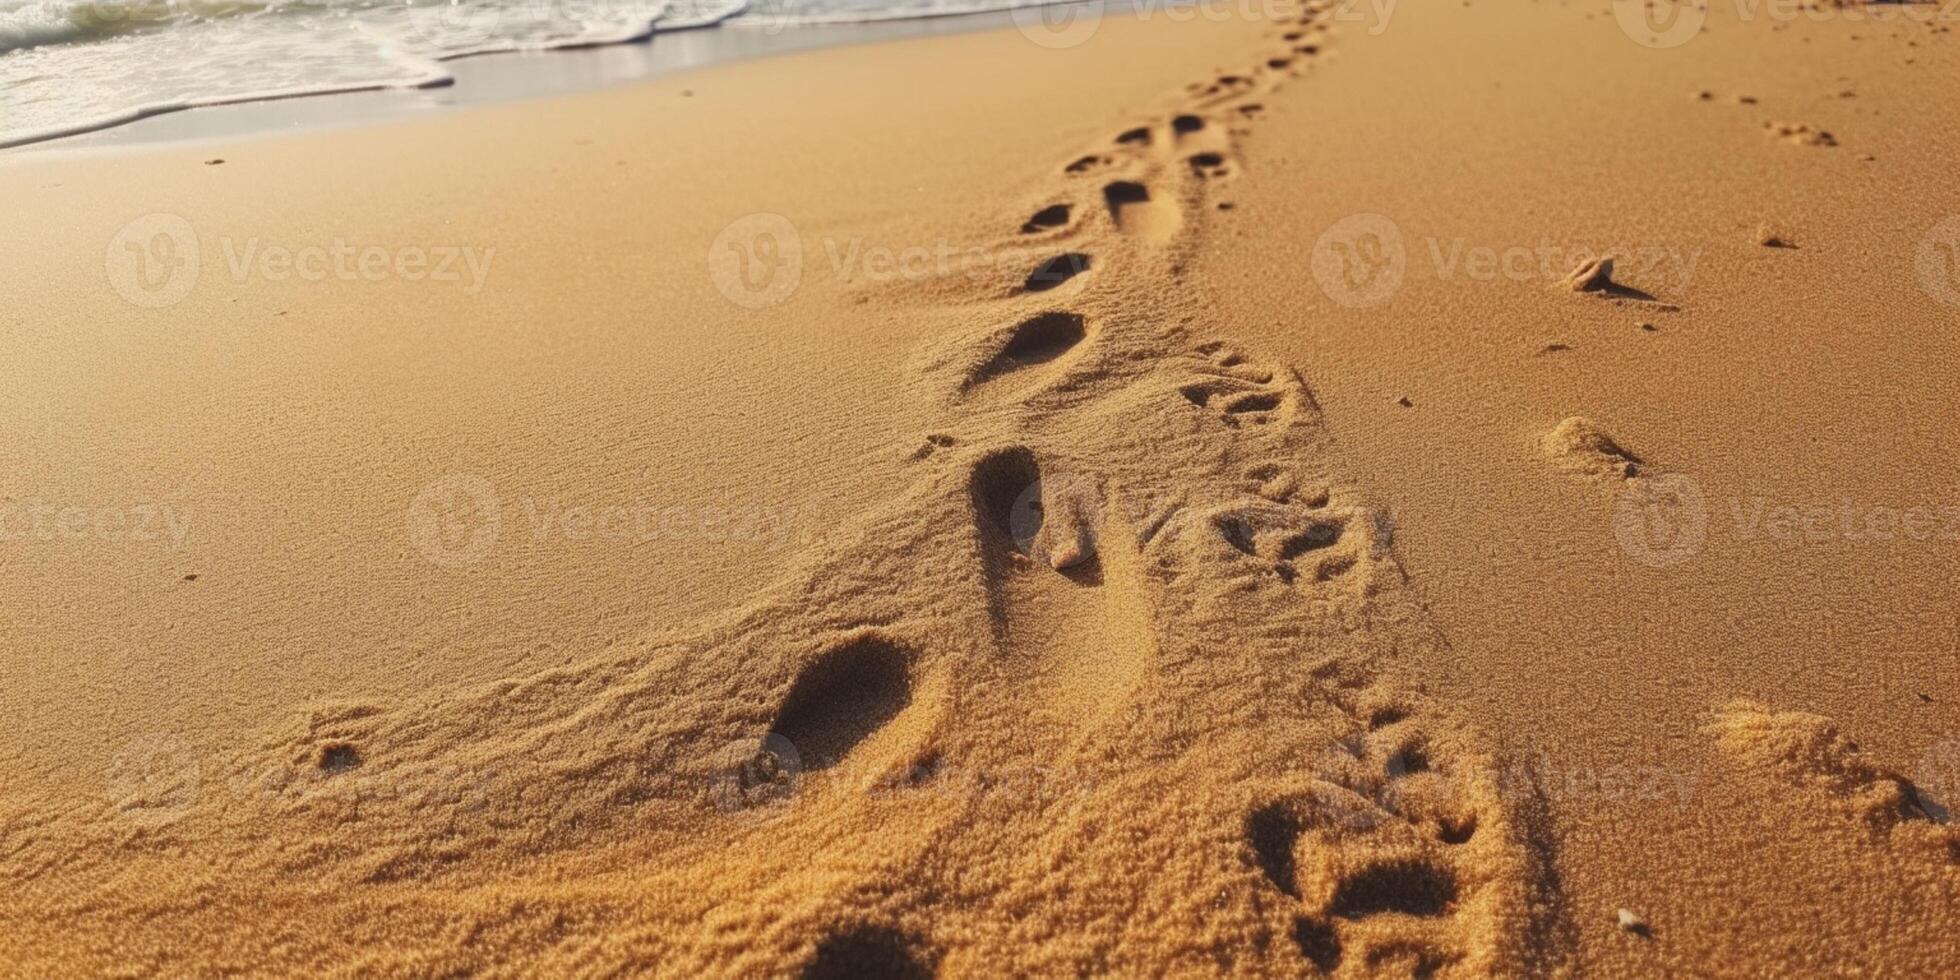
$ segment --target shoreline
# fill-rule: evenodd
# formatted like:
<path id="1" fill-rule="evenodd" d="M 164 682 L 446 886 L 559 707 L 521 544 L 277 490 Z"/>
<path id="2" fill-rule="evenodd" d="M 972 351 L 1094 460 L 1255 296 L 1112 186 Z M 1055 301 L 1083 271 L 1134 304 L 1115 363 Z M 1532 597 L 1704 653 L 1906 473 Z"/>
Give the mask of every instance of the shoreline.
<path id="1" fill-rule="evenodd" d="M 146 111 L 61 134 L 0 146 L 0 160 L 24 154 L 224 141 L 249 136 L 358 126 L 409 119 L 458 108 L 563 96 L 642 83 L 651 79 L 713 65 L 824 48 L 889 42 L 1014 27 L 1031 12 L 1053 17 L 1057 12 L 1092 8 L 1101 16 L 1155 7 L 1194 6 L 1189 0 L 1154 3 L 1149 0 L 1077 0 L 1030 7 L 924 14 L 884 19 L 793 22 L 725 20 L 650 33 L 638 38 L 544 50 L 486 52 L 440 61 L 448 74 L 402 85 L 361 86 L 338 90 L 275 92 L 219 102 Z"/>

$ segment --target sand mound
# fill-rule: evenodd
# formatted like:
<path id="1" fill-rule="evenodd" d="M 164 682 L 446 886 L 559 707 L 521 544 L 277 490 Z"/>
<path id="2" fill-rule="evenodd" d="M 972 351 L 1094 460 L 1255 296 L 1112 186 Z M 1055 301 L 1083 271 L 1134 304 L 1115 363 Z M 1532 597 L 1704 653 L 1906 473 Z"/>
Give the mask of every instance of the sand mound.
<path id="1" fill-rule="evenodd" d="M 1598 424 L 1586 418 L 1575 416 L 1566 418 L 1544 435 L 1541 442 L 1544 452 L 1562 468 L 1599 476 L 1631 479 L 1640 475 L 1644 464 L 1640 458 L 1622 446 Z"/>
<path id="2" fill-rule="evenodd" d="M 1706 730 L 1723 750 L 1748 768 L 1772 777 L 1821 804 L 1840 809 L 1882 838 L 1905 826 L 1936 851 L 1948 851 L 1959 838 L 1932 824 L 1936 807 L 1906 777 L 1877 765 L 1827 717 L 1798 711 L 1777 711 L 1756 702 L 1737 700 L 1724 705 Z"/>

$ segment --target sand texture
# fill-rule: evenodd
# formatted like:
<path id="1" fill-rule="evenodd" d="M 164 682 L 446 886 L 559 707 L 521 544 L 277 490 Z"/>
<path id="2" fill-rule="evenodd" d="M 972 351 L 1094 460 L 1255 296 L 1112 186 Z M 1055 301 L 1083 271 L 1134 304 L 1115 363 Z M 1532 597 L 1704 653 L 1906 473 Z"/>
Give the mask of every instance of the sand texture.
<path id="1" fill-rule="evenodd" d="M 1013 30 L 799 54 L 564 100 L 478 108 L 419 123 L 0 164 L 0 185 L 38 239 L 8 236 L 0 295 L 0 499 L 95 515 L 149 506 L 164 535 L 19 532 L 0 553 L 0 655 L 14 735 L 0 750 L 0 972 L 15 974 L 1126 976 L 1935 975 L 1960 960 L 1960 658 L 1955 305 L 1914 259 L 1941 216 L 1959 213 L 1960 59 L 1943 24 L 1744 18 L 1717 4 L 1693 43 L 1665 50 L 1631 40 L 1609 5 L 1476 2 L 1368 15 L 1325 2 L 1204 20 L 1117 16 L 1066 49 Z M 340 241 L 495 250 L 475 287 L 397 276 L 298 279 L 231 265 L 240 248 Z M 195 285 L 171 303 L 146 307 L 116 282 L 116 230 L 150 212 L 185 218 L 201 248 Z"/>

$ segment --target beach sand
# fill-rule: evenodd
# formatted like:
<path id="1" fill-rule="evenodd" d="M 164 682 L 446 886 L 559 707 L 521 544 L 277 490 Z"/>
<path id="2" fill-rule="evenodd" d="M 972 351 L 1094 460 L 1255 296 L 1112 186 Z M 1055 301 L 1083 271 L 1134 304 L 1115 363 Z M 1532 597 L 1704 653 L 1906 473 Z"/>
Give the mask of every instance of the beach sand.
<path id="1" fill-rule="evenodd" d="M 1959 251 L 1955 44 L 1949 22 L 1829 7 L 1784 19 L 1715 4 L 1686 44 L 1641 43 L 1609 4 L 1478 4 L 1108 17 L 1080 35 L 1034 27 L 793 54 L 553 100 L 475 107 L 412 122 L 204 144 L 0 158 L 11 220 L 0 290 L 0 669 L 13 736 L 0 743 L 0 962 L 5 973 L 769 974 L 1932 975 L 1960 959 L 1960 791 Z"/>

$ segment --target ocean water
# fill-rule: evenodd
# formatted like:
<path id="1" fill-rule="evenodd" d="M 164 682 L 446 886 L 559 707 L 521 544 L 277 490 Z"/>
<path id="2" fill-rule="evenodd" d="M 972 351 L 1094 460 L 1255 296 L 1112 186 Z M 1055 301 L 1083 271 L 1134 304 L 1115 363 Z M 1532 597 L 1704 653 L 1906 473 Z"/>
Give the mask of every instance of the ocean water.
<path id="1" fill-rule="evenodd" d="M 622 43 L 683 29 L 767 29 L 787 24 L 885 20 L 1004 9 L 1052 0 L 0 0 L 0 148 L 106 127 L 152 114 L 201 106 L 345 91 L 442 85 L 452 79 L 443 62 L 475 54 Z"/>

